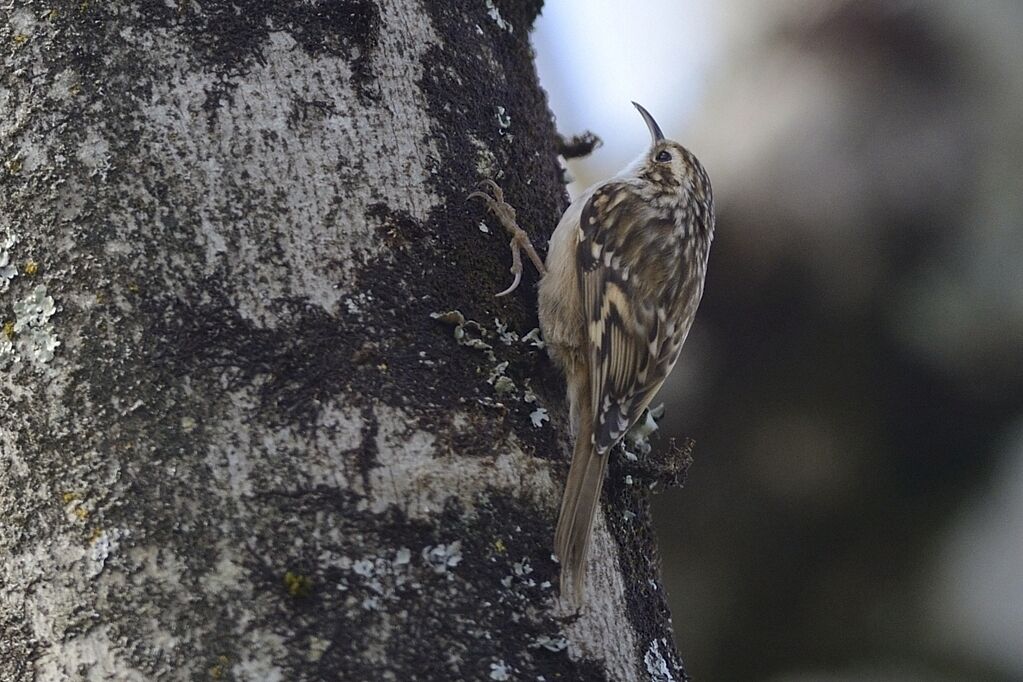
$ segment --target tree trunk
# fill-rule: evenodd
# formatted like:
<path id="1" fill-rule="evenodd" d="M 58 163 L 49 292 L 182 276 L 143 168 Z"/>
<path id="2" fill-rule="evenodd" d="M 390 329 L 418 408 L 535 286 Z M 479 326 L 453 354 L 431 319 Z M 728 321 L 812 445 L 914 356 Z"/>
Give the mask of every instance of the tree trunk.
<path id="1" fill-rule="evenodd" d="M 551 536 L 569 456 L 561 379 L 535 340 L 535 272 L 508 300 L 492 298 L 509 280 L 508 237 L 467 195 L 483 177 L 497 179 L 537 244 L 544 245 L 565 205 L 552 121 L 534 71 L 528 33 L 540 1 L 313 0 L 309 2 L 15 2 L 0 9 L 0 320 L 0 680 L 224 680 L 683 679 L 657 574 L 645 495 L 614 467 L 596 533 L 587 608 L 579 618 L 560 607 Z"/>

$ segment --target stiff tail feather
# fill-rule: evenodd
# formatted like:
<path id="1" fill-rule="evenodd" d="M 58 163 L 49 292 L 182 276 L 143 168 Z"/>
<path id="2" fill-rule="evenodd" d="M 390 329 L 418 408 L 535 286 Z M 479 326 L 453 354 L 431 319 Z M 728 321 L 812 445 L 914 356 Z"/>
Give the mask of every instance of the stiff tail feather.
<path id="1" fill-rule="evenodd" d="M 574 606 L 579 607 L 583 602 L 586 562 L 589 551 L 594 520 L 599 501 L 608 455 L 596 454 L 591 440 L 589 427 L 582 426 L 575 445 L 555 535 L 555 551 L 561 563 L 561 592 L 563 596 L 567 595 Z M 585 419 L 583 423 L 587 424 L 589 420 Z"/>

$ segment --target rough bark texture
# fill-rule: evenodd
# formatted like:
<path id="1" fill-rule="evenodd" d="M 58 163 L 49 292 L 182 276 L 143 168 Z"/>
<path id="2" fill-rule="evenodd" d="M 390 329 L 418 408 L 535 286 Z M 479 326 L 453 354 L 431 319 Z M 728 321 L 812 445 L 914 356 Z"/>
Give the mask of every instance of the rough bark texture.
<path id="1" fill-rule="evenodd" d="M 507 283 L 508 239 L 466 196 L 484 176 L 498 179 L 538 244 L 544 244 L 565 204 L 553 124 L 533 69 L 528 32 L 540 2 L 385 0 L 100 3 L 19 1 L 0 7 L 0 414 L 0 681 L 94 680 L 683 679 L 657 574 L 643 486 L 613 467 L 591 563 L 590 606 L 581 617 L 561 611 L 550 546 L 568 453 L 560 378 L 527 333 L 536 326 L 534 275 L 506 302 L 491 297 Z M 458 326 L 430 317 L 453 309 L 478 322 Z"/>

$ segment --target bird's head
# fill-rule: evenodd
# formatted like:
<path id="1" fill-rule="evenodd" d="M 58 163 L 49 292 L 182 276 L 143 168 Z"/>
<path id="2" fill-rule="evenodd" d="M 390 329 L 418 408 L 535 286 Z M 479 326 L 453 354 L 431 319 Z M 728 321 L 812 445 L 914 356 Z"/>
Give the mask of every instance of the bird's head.
<path id="1" fill-rule="evenodd" d="M 703 167 L 693 154 L 679 143 L 666 138 L 653 116 L 642 105 L 632 102 L 646 123 L 651 136 L 651 147 L 622 173 L 649 184 L 647 189 L 657 196 L 649 197 L 659 203 L 670 203 L 676 205 L 683 203 L 711 204 L 711 190 L 709 180 Z"/>

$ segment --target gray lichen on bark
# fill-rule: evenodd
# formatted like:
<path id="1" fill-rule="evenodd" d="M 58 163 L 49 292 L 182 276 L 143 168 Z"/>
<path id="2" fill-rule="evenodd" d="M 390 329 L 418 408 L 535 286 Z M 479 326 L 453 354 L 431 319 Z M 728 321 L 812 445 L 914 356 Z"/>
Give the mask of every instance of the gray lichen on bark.
<path id="1" fill-rule="evenodd" d="M 506 243 L 477 229 L 484 215 L 464 197 L 485 174 L 502 182 L 538 244 L 544 242 L 565 204 L 552 123 L 533 70 L 527 36 L 539 4 L 400 0 L 291 3 L 85 2 L 18 2 L 0 8 L 0 240 L 14 273 L 0 280 L 0 315 L 11 351 L 0 385 L 0 680 L 309 679 L 680 679 L 683 675 L 656 578 L 644 497 L 612 479 L 593 554 L 590 607 L 581 618 L 559 611 L 550 541 L 566 456 L 560 382 L 539 347 L 522 337 L 536 325 L 530 281 L 511 302 L 491 299 L 507 277 Z M 430 313 L 456 309 L 480 323 L 481 349 L 460 345 Z M 34 356 L 26 303 L 36 299 L 36 322 L 61 344 Z M 553 417 L 535 426 L 530 416 L 540 405 Z M 499 393 L 490 377 L 507 375 Z"/>

